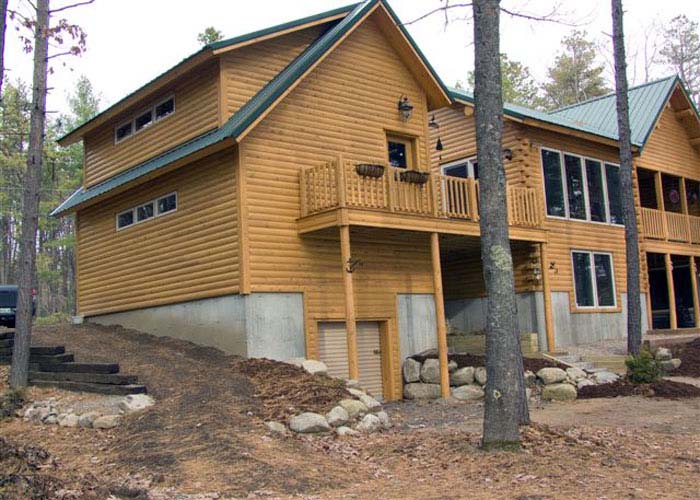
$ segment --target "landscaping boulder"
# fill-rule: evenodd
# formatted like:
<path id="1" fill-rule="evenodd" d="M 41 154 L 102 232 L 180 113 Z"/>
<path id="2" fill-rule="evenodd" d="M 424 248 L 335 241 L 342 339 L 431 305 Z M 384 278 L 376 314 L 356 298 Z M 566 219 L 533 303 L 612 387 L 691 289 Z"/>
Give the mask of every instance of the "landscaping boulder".
<path id="1" fill-rule="evenodd" d="M 466 385 L 474 383 L 474 375 L 475 371 L 474 367 L 464 367 L 458 369 L 450 374 L 450 385 L 455 386 L 459 386 Z"/>
<path id="2" fill-rule="evenodd" d="M 569 378 L 576 382 L 587 377 L 587 375 L 585 371 L 577 367 L 570 367 L 566 369 L 566 373 Z"/>
<path id="3" fill-rule="evenodd" d="M 362 396 L 366 395 L 367 394 L 363 391 L 357 388 L 347 388 L 347 391 L 353 396 L 357 398 L 359 398 Z"/>
<path id="4" fill-rule="evenodd" d="M 328 423 L 331 427 L 337 427 L 342 426 L 346 424 L 350 418 L 349 413 L 341 406 L 335 406 L 331 411 L 326 414 L 326 419 Z"/>
<path id="5" fill-rule="evenodd" d="M 79 417 L 74 414 L 66 414 L 61 417 L 58 422 L 60 427 L 77 427 L 79 422 Z"/>
<path id="6" fill-rule="evenodd" d="M 534 372 L 528 370 L 524 372 L 524 378 L 526 386 L 527 387 L 531 387 L 535 385 L 537 380 L 537 377 Z"/>
<path id="7" fill-rule="evenodd" d="M 318 374 L 323 375 L 327 374 L 328 368 L 326 364 L 320 361 L 308 359 L 302 362 L 302 368 L 312 375 Z"/>
<path id="8" fill-rule="evenodd" d="M 91 428 L 95 420 L 100 417 L 100 414 L 96 412 L 90 412 L 80 415 L 78 422 L 79 427 L 84 428 Z"/>
<path id="9" fill-rule="evenodd" d="M 564 381 L 567 377 L 567 373 L 563 370 L 559 368 L 553 367 L 546 367 L 541 369 L 537 372 L 537 376 L 545 385 L 556 384 Z"/>
<path id="10" fill-rule="evenodd" d="M 292 417 L 289 422 L 289 426 L 292 431 L 299 433 L 316 433 L 327 432 L 331 430 L 331 428 L 324 416 L 316 413 L 306 412 Z"/>
<path id="11" fill-rule="evenodd" d="M 350 389 L 350 388 L 354 389 L 358 389 L 360 388 L 359 381 L 354 379 L 347 379 L 345 382 L 346 387 Z"/>
<path id="12" fill-rule="evenodd" d="M 115 427 L 119 425 L 119 421 L 120 419 L 119 415 L 108 415 L 106 416 L 102 416 L 95 419 L 92 424 L 92 427 L 96 429 L 110 429 Z"/>
<path id="13" fill-rule="evenodd" d="M 415 399 L 438 399 L 441 395 L 441 388 L 439 384 L 409 383 L 404 386 L 404 398 L 412 400 Z"/>
<path id="14" fill-rule="evenodd" d="M 382 423 L 378 416 L 371 414 L 366 414 L 362 419 L 356 426 L 356 430 L 366 433 L 372 433 L 377 431 L 382 428 Z"/>
<path id="15" fill-rule="evenodd" d="M 426 359 L 422 366 L 421 371 L 420 377 L 423 382 L 430 384 L 440 384 L 440 374 L 439 359 L 430 359 Z"/>
<path id="16" fill-rule="evenodd" d="M 593 377 L 596 383 L 599 384 L 611 383 L 616 381 L 619 379 L 619 375 L 606 370 L 602 370 L 594 373 Z"/>
<path id="17" fill-rule="evenodd" d="M 542 399 L 557 401 L 564 401 L 575 400 L 577 397 L 577 391 L 575 387 L 569 384 L 563 383 L 552 383 L 554 384 L 545 385 L 542 392 Z"/>
<path id="18" fill-rule="evenodd" d="M 485 367 L 479 367 L 475 369 L 475 373 L 474 376 L 477 383 L 483 386 L 486 385 L 487 381 L 487 372 Z"/>
<path id="19" fill-rule="evenodd" d="M 265 423 L 266 427 L 272 432 L 282 434 L 286 434 L 288 431 L 287 427 L 283 424 L 279 422 L 275 421 L 269 421 Z"/>
<path id="20" fill-rule="evenodd" d="M 352 419 L 360 415 L 367 413 L 368 409 L 366 405 L 362 402 L 355 399 L 344 399 L 339 402 L 338 405 L 345 409 L 348 414 L 350 419 Z"/>
<path id="21" fill-rule="evenodd" d="M 338 436 L 357 436 L 361 433 L 358 431 L 346 426 L 341 426 L 336 429 L 336 432 Z"/>
<path id="22" fill-rule="evenodd" d="M 587 386 L 592 386 L 597 384 L 591 380 L 586 378 L 577 381 L 576 384 L 577 389 L 581 390 L 580 389 Z"/>
<path id="23" fill-rule="evenodd" d="M 142 410 L 151 406 L 155 404 L 155 400 L 151 396 L 144 394 L 127 395 L 119 404 L 119 409 L 126 413 L 130 413 Z"/>
<path id="24" fill-rule="evenodd" d="M 420 381 L 421 363 L 411 358 L 408 358 L 404 361 L 402 369 L 404 381 L 407 383 L 418 382 Z"/>
<path id="25" fill-rule="evenodd" d="M 675 370 L 679 368 L 681 364 L 681 360 L 677 358 L 673 358 L 673 359 L 658 361 L 659 367 L 665 372 L 670 372 Z"/>
<path id="26" fill-rule="evenodd" d="M 364 394 L 359 397 L 360 401 L 367 407 L 368 411 L 373 412 L 373 413 L 381 410 L 381 403 L 371 396 L 367 395 L 368 394 Z"/>
<path id="27" fill-rule="evenodd" d="M 451 360 L 448 363 L 448 371 L 451 373 L 458 369 L 458 365 L 455 361 Z"/>
<path id="28" fill-rule="evenodd" d="M 484 398 L 484 391 L 482 387 L 475 385 L 462 385 L 464 386 L 455 387 L 452 391 L 452 396 L 456 399 L 464 401 L 471 401 L 480 400 Z"/>
<path id="29" fill-rule="evenodd" d="M 390 429 L 393 425 L 389 416 L 385 411 L 380 411 L 375 414 L 380 421 L 384 429 Z"/>
<path id="30" fill-rule="evenodd" d="M 656 350 L 655 355 L 655 359 L 658 361 L 665 361 L 670 360 L 672 359 L 672 355 L 671 350 L 665 347 L 660 347 Z"/>

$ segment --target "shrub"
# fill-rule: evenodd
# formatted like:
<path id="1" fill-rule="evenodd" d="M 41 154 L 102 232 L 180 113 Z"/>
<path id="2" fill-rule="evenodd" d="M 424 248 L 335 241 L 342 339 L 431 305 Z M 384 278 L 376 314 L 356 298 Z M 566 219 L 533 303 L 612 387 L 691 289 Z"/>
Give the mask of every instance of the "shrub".
<path id="1" fill-rule="evenodd" d="M 651 383 L 658 380 L 662 375 L 662 371 L 653 356 L 649 351 L 644 350 L 637 356 L 629 356 L 625 362 L 627 369 L 628 378 L 631 382 L 636 384 Z"/>
<path id="2" fill-rule="evenodd" d="M 2 394 L 0 394 L 0 420 L 8 417 L 12 417 L 17 409 L 21 408 L 25 397 L 24 392 L 25 391 L 8 389 Z"/>

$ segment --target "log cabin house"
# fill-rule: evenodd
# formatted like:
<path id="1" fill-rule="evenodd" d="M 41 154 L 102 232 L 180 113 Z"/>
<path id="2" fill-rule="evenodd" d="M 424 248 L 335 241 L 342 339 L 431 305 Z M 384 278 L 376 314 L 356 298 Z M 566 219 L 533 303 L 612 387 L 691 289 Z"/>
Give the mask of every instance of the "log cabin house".
<path id="1" fill-rule="evenodd" d="M 209 45 L 58 140 L 64 146 L 83 140 L 85 155 L 83 185 L 54 211 L 54 215 L 76 214 L 78 314 L 95 323 L 118 324 L 159 335 L 179 337 L 246 356 L 280 359 L 307 357 L 325 360 L 331 374 L 359 379 L 368 388 L 390 400 L 402 397 L 401 361 L 411 354 L 437 346 L 445 352 L 447 328 L 468 333 L 483 328 L 484 306 L 479 253 L 478 178 L 471 95 L 446 88 L 385 0 L 367 1 Z M 521 331 L 537 333 L 541 350 L 624 334 L 624 238 L 615 193 L 618 188 L 613 98 L 608 97 L 548 114 L 507 105 L 504 150 L 508 180 L 508 202 Z M 662 328 L 685 327 L 688 305 L 683 279 L 695 281 L 695 248 L 700 242 L 698 191 L 697 114 L 675 77 L 632 90 L 640 225 L 649 278 L 643 281 L 650 325 Z M 694 327 L 698 325 L 696 286 L 690 307 Z"/>

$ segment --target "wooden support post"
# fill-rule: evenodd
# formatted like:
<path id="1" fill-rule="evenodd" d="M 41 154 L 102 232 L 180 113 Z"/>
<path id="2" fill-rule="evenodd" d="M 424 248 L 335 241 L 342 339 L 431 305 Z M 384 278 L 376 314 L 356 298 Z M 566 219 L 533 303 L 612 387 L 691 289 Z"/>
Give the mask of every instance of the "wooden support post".
<path id="1" fill-rule="evenodd" d="M 448 398 L 450 394 L 449 374 L 448 365 L 448 351 L 446 334 L 447 333 L 441 270 L 439 239 L 439 234 L 434 231 L 431 235 L 431 251 L 433 278 L 435 308 L 436 312 L 438 350 L 440 370 L 440 376 L 441 394 L 443 398 Z"/>
<path id="2" fill-rule="evenodd" d="M 691 244 L 692 240 L 691 238 L 690 219 L 688 213 L 687 196 L 685 178 L 680 178 L 680 189 L 681 205 L 682 211 L 684 215 L 685 221 L 685 229 L 687 233 L 687 237 L 686 242 Z"/>
<path id="3" fill-rule="evenodd" d="M 478 204 L 478 187 L 476 182 L 474 178 L 469 178 L 468 181 L 469 208 L 470 216 L 471 220 L 475 221 L 479 221 Z"/>
<path id="4" fill-rule="evenodd" d="M 340 227 L 340 237 L 342 269 L 345 293 L 346 327 L 349 378 L 359 381 L 359 368 L 357 342 L 356 317 L 355 312 L 354 299 L 353 278 L 349 268 L 351 259 L 350 244 L 350 232 L 348 224 Z"/>
<path id="5" fill-rule="evenodd" d="M 540 249 L 541 272 L 543 291 L 544 312 L 545 322 L 545 328 L 547 343 L 547 352 L 554 352 L 556 347 L 555 341 L 552 306 L 551 297 L 551 286 L 549 276 L 549 267 L 547 249 L 547 243 L 539 243 Z"/>
<path id="6" fill-rule="evenodd" d="M 336 158 L 337 163 L 336 167 L 337 189 L 338 206 L 342 208 L 346 207 L 347 193 L 346 179 L 345 170 L 344 158 L 342 154 Z"/>
<path id="7" fill-rule="evenodd" d="M 690 272 L 692 292 L 693 305 L 694 319 L 694 323 L 696 328 L 700 327 L 700 301 L 698 293 L 697 268 L 694 256 L 690 256 Z"/>
<path id="8" fill-rule="evenodd" d="M 670 320 L 670 329 L 677 329 L 676 302 L 673 275 L 673 266 L 671 256 L 671 254 L 665 254 L 665 265 L 667 281 L 668 296 Z"/>
<path id="9" fill-rule="evenodd" d="M 667 220 L 665 212 L 665 205 L 663 196 L 662 177 L 661 172 L 657 171 L 655 174 L 655 188 L 657 204 L 657 208 L 662 212 L 662 220 L 663 236 L 666 241 L 668 239 L 668 235 Z"/>

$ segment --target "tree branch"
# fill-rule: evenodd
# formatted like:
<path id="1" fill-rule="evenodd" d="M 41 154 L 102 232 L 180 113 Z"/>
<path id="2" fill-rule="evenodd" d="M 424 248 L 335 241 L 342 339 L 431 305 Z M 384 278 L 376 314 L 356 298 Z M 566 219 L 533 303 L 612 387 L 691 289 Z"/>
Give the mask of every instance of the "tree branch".
<path id="1" fill-rule="evenodd" d="M 94 0 L 84 0 L 86 1 L 79 2 L 61 7 L 54 9 L 50 10 L 51 15 L 52 14 L 70 9 L 77 7 L 94 3 Z"/>
<path id="2" fill-rule="evenodd" d="M 449 4 L 449 0 L 447 0 L 445 5 L 441 7 L 434 9 L 419 17 L 409 22 L 403 23 L 404 26 L 410 25 L 416 23 L 433 15 L 440 12 L 444 12 L 445 16 L 445 21 L 447 25 L 447 10 L 457 8 L 472 8 L 472 3 Z"/>

